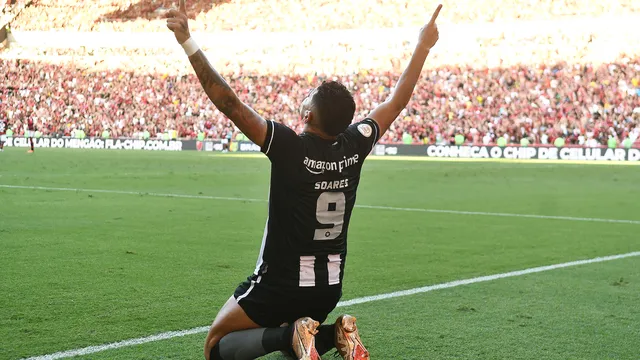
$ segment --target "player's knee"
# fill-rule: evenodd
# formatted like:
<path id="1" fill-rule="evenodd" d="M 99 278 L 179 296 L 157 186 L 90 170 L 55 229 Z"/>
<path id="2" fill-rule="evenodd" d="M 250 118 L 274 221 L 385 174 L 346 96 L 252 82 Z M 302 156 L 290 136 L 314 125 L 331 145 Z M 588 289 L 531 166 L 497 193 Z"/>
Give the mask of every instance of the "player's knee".
<path id="1" fill-rule="evenodd" d="M 213 337 L 210 339 L 208 339 L 206 344 L 205 345 L 205 359 L 212 360 L 223 360 L 220 353 L 219 348 L 219 343 L 222 338 L 222 336 L 218 337 Z"/>
<path id="2" fill-rule="evenodd" d="M 211 348 L 208 355 L 209 355 L 208 360 L 223 360 L 223 359 L 217 346 L 213 346 L 215 347 Z M 207 357 L 205 353 L 205 358 Z"/>
<path id="3" fill-rule="evenodd" d="M 210 331 L 205 342 L 204 351 L 205 358 L 209 360 L 217 360 L 220 358 L 213 356 L 214 352 L 213 350 L 225 334 L 214 326 Z"/>

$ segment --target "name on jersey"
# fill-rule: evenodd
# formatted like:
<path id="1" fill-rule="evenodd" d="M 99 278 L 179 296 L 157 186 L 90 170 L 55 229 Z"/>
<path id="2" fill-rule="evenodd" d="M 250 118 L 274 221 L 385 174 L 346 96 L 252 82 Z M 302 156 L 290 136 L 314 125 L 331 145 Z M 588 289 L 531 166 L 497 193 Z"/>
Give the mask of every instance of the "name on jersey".
<path id="1" fill-rule="evenodd" d="M 343 180 L 330 181 L 326 181 L 316 182 L 315 185 L 315 189 L 318 190 L 323 190 L 340 189 L 348 187 L 348 179 L 341 179 Z"/>
<path id="2" fill-rule="evenodd" d="M 320 174 L 325 171 L 335 171 L 342 172 L 346 168 L 353 165 L 357 164 L 359 161 L 359 156 L 360 155 L 356 154 L 351 157 L 347 158 L 345 155 L 344 159 L 338 162 L 322 161 L 315 160 L 305 157 L 304 162 L 303 162 L 309 171 L 315 174 Z"/>

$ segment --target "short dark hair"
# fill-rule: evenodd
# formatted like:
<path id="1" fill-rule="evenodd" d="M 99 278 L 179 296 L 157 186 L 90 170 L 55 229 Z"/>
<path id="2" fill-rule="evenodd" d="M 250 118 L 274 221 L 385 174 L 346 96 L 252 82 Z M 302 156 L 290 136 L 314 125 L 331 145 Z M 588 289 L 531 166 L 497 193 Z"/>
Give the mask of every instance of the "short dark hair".
<path id="1" fill-rule="evenodd" d="M 322 129 L 327 135 L 336 136 L 345 131 L 352 121 L 355 113 L 356 106 L 352 95 L 348 89 L 342 84 L 336 81 L 324 81 L 317 89 L 312 99 L 313 105 L 319 118 L 319 122 Z"/>

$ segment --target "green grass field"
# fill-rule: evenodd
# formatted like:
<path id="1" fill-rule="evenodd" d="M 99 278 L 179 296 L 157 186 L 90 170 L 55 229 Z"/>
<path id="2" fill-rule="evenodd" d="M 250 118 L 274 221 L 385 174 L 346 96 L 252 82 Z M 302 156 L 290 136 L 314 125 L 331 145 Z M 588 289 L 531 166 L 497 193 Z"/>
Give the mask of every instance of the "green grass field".
<path id="1" fill-rule="evenodd" d="M 0 359 L 17 359 L 208 325 L 239 282 L 254 269 L 267 213 L 267 202 L 214 199 L 208 197 L 267 199 L 270 163 L 265 159 L 190 152 L 83 151 L 42 149 L 27 155 L 23 149 L 9 149 L 0 156 Z M 365 165 L 357 204 L 396 209 L 356 208 L 352 220 L 343 300 L 552 264 L 640 251 L 640 166 L 579 165 L 531 163 L 392 161 L 370 159 Z M 549 271 L 338 308 L 329 321 L 345 311 L 358 317 L 361 334 L 374 359 L 640 359 L 640 256 Z M 84 359 L 202 359 L 203 333 L 80 356 Z M 417 211 L 425 209 L 627 220 L 636 222 L 623 223 Z M 195 195 L 191 198 L 160 196 L 164 194 Z M 114 191 L 68 191 L 59 188 Z M 11 188 L 5 185 L 39 188 Z"/>

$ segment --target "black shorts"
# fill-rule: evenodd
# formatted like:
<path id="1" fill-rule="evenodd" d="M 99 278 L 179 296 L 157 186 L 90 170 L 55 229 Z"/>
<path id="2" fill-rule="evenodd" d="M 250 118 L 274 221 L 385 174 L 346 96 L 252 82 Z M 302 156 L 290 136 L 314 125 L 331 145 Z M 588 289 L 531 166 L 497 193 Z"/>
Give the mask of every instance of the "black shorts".
<path id="1" fill-rule="evenodd" d="M 279 285 L 271 284 L 262 277 L 258 283 L 256 275 L 252 275 L 237 287 L 234 294 L 235 298 L 251 320 L 263 327 L 278 327 L 285 323 L 290 324 L 303 317 L 309 317 L 323 324 L 329 314 L 334 310 L 342 295 L 341 285 L 321 287 L 302 287 L 290 288 Z"/>

